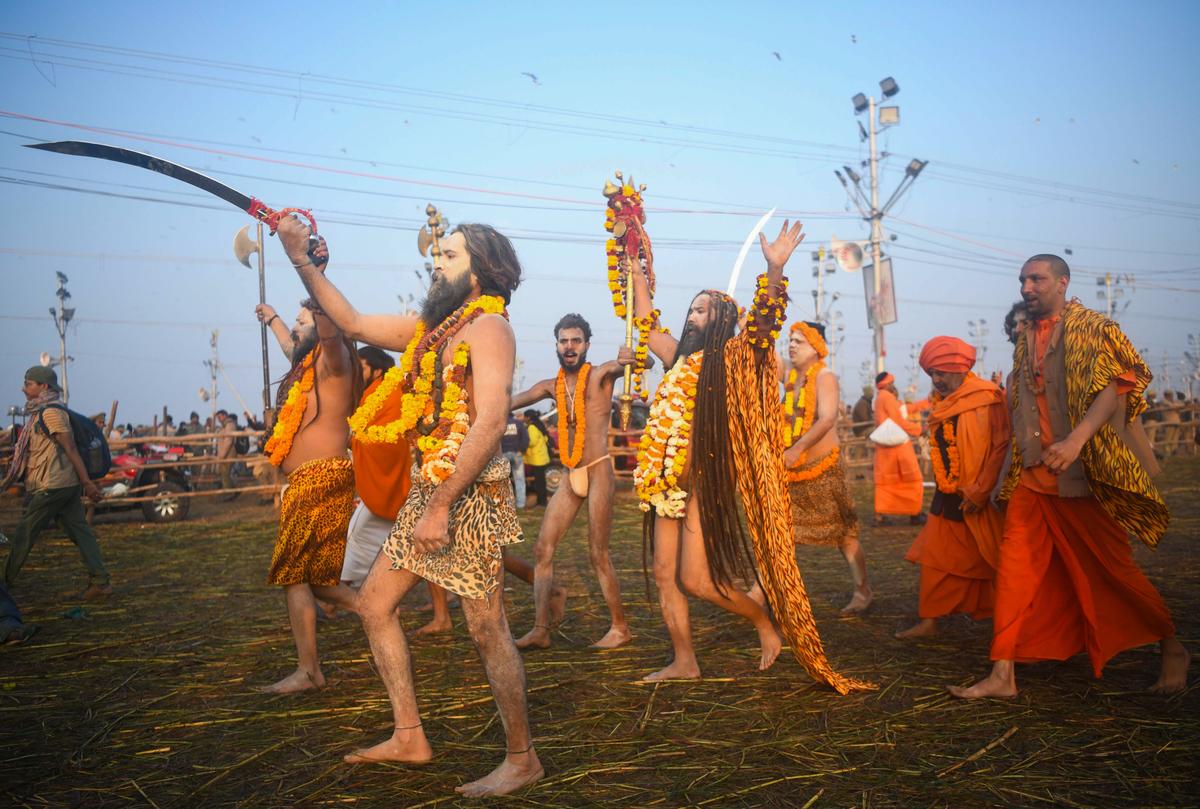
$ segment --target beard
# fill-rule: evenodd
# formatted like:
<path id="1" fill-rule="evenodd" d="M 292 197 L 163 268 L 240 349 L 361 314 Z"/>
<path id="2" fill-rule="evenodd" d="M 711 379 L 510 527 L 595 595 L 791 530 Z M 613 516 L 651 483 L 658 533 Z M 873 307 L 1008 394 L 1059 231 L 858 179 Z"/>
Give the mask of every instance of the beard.
<path id="1" fill-rule="evenodd" d="M 296 331 L 292 332 L 293 347 L 292 354 L 292 365 L 294 367 L 306 357 L 316 346 L 319 338 L 315 328 L 302 334 Z"/>
<path id="2" fill-rule="evenodd" d="M 565 358 L 562 353 L 557 353 L 558 358 L 561 368 L 566 371 L 571 371 L 578 370 L 586 362 L 587 352 L 585 351 L 576 355 L 569 361 Z"/>
<path id="3" fill-rule="evenodd" d="M 421 320 L 430 328 L 437 326 L 464 303 L 472 289 L 472 275 L 466 271 L 456 280 L 450 281 L 443 275 L 436 276 L 421 306 Z"/>
<path id="4" fill-rule="evenodd" d="M 686 323 L 681 333 L 677 348 L 676 358 L 688 356 L 702 349 L 704 345 L 707 327 L 698 327 L 694 326 L 690 323 Z"/>

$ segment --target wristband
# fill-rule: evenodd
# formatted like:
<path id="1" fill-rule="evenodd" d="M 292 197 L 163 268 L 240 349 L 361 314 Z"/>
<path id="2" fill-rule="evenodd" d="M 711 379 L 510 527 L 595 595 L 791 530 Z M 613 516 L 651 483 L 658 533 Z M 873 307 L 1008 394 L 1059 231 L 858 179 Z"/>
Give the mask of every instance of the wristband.
<path id="1" fill-rule="evenodd" d="M 264 325 L 265 325 L 269 326 L 272 321 L 279 318 L 278 314 L 274 314 L 273 316 L 266 321 Z"/>

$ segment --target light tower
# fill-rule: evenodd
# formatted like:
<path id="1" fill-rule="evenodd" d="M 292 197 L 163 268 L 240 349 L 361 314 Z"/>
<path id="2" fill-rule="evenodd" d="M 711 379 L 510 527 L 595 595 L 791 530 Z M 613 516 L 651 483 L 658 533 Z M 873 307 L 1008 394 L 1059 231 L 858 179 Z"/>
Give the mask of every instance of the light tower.
<path id="1" fill-rule="evenodd" d="M 62 396 L 64 403 L 69 402 L 68 370 L 67 365 L 69 360 L 66 347 L 66 333 L 68 324 L 73 319 L 76 309 L 66 307 L 65 302 L 70 299 L 71 295 L 66 287 L 69 279 L 61 272 L 56 272 L 58 287 L 56 294 L 59 300 L 58 308 L 52 307 L 49 310 L 60 338 L 60 351 L 58 363 L 61 370 Z"/>

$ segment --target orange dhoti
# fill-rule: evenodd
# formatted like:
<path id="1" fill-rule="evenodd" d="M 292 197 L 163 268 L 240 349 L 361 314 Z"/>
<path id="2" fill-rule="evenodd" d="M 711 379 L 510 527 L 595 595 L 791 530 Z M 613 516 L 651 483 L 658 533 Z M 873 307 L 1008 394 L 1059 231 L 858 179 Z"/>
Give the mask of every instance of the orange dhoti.
<path id="1" fill-rule="evenodd" d="M 1066 659 L 1082 651 L 1087 651 L 1097 678 L 1105 663 L 1118 652 L 1174 636 L 1175 629 L 1159 593 L 1134 563 L 1128 536 L 1094 497 L 1066 498 L 1038 492 L 1019 484 L 1008 504 L 997 579 L 992 659 L 1025 662 Z"/>
<path id="2" fill-rule="evenodd" d="M 980 552 L 979 544 L 966 523 L 931 514 L 906 555 L 906 560 L 921 565 L 919 605 L 920 618 L 935 618 L 965 612 L 977 621 L 991 617 L 994 600 L 993 580 L 996 572 Z"/>
<path id="3" fill-rule="evenodd" d="M 291 473 L 281 499 L 279 531 L 275 545 L 267 582 L 276 585 L 307 584 L 333 586 L 339 584 L 344 558 L 347 530 L 354 507 L 354 476 L 351 461 L 346 458 L 324 458 L 305 462 Z"/>
<path id="4" fill-rule="evenodd" d="M 907 442 L 895 447 L 875 446 L 874 465 L 874 510 L 877 515 L 898 515 L 915 516 L 921 513 L 924 493 L 923 479 L 913 445 Z"/>

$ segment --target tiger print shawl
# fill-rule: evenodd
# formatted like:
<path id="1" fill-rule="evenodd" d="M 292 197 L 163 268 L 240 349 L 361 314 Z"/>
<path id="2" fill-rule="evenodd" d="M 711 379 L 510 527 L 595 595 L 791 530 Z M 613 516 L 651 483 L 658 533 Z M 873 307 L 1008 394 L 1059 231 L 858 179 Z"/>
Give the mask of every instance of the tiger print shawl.
<path id="1" fill-rule="evenodd" d="M 1120 374 L 1132 370 L 1136 384 L 1125 398 L 1125 423 L 1130 425 L 1145 409 L 1144 393 L 1152 378 L 1150 370 L 1116 323 L 1073 299 L 1062 312 L 1067 409 L 1070 425 L 1078 425 L 1096 397 Z M 1091 492 L 1110 516 L 1129 533 L 1153 549 L 1164 534 L 1169 522 L 1169 511 L 1147 473 L 1110 424 L 1106 423 L 1082 448 L 1080 456 Z M 1006 500 L 1016 487 L 1023 466 L 1019 444 L 1014 435 L 1013 458 L 1001 497 Z M 1031 331 L 1027 329 L 1015 345 L 1013 364 L 1014 374 L 1022 374 L 1029 357 Z M 1011 408 L 1015 413 L 1021 406 L 1018 383 L 1010 386 Z"/>

